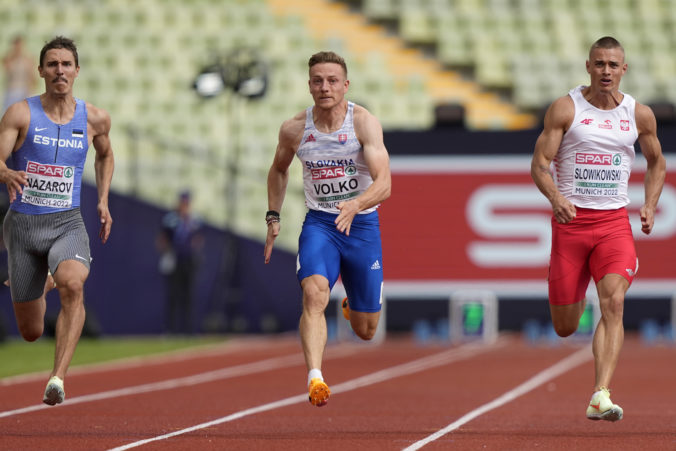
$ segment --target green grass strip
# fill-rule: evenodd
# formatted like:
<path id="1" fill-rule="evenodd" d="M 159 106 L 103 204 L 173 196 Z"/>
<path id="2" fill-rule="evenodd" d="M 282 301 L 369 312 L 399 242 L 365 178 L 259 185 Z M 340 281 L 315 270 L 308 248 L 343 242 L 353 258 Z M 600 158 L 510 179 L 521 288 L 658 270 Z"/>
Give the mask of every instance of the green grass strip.
<path id="1" fill-rule="evenodd" d="M 161 337 L 154 336 L 150 337 L 97 338 L 99 339 L 83 338 L 79 341 L 70 368 L 80 365 L 98 363 L 125 358 L 151 355 L 224 342 L 226 338 L 217 336 L 183 337 Z M 11 339 L 0 343 L 0 378 L 41 371 L 49 371 L 53 368 L 54 348 L 54 339 L 43 338 L 31 343 L 18 339 Z"/>

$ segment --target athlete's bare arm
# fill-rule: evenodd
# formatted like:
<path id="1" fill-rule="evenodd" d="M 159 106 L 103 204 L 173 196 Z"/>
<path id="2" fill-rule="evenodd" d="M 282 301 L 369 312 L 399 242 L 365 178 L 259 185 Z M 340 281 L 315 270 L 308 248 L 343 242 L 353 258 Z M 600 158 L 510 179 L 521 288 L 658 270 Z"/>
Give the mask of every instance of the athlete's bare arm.
<path id="1" fill-rule="evenodd" d="M 96 152 L 95 157 L 95 173 L 98 196 L 97 210 L 101 225 L 99 236 L 102 242 L 105 243 L 109 237 L 113 221 L 108 206 L 108 199 L 112 177 L 114 169 L 114 157 L 109 134 L 111 127 L 111 120 L 109 114 L 104 110 L 87 103 L 88 135 L 91 139 Z"/>
<path id="2" fill-rule="evenodd" d="M 658 202 L 664 183 L 666 172 L 666 161 L 663 155 L 660 143 L 657 137 L 656 128 L 657 130 L 656 120 L 653 112 L 648 106 L 637 103 L 635 113 L 639 136 L 638 139 L 641 150 L 647 162 L 647 171 L 644 179 L 645 199 L 644 205 L 640 208 L 640 214 L 642 227 L 642 231 L 646 234 L 650 233 L 654 224 L 654 217 Z"/>
<path id="3" fill-rule="evenodd" d="M 6 165 L 6 161 L 14 150 L 18 149 L 23 142 L 25 138 L 30 121 L 30 111 L 27 102 L 23 101 L 14 104 L 9 107 L 0 121 L 0 182 L 5 183 L 7 186 L 10 203 L 16 199 L 18 193 L 22 193 L 23 187 L 27 185 L 28 181 L 27 175 L 25 171 L 17 171 L 9 169 Z"/>
<path id="4" fill-rule="evenodd" d="M 355 198 L 348 201 L 340 202 L 336 207 L 341 211 L 335 221 L 338 230 L 349 236 L 350 228 L 355 215 L 386 200 L 391 195 L 391 176 L 389 164 L 389 156 L 384 144 L 382 127 L 377 118 L 359 105 L 354 106 L 354 123 L 355 133 L 362 146 L 365 160 L 373 182 L 365 191 Z"/>
<path id="5" fill-rule="evenodd" d="M 551 203 L 554 217 L 558 223 L 568 223 L 576 217 L 576 210 L 574 205 L 562 195 L 556 186 L 551 172 L 550 165 L 556 156 L 565 132 L 569 128 L 574 116 L 574 105 L 570 96 L 564 96 L 554 101 L 547 110 L 544 120 L 544 127 L 536 142 L 534 153 L 531 164 L 531 176 L 539 189 Z"/>
<path id="6" fill-rule="evenodd" d="M 268 196 L 268 209 L 280 212 L 282 207 L 287 187 L 289 175 L 288 169 L 292 162 L 303 135 L 305 119 L 305 112 L 303 111 L 292 118 L 286 121 L 281 125 L 279 133 L 278 143 L 273 161 L 269 171 L 267 180 Z M 280 222 L 274 222 L 268 225 L 264 256 L 266 265 L 270 260 L 274 241 L 279 234 L 280 230 Z"/>

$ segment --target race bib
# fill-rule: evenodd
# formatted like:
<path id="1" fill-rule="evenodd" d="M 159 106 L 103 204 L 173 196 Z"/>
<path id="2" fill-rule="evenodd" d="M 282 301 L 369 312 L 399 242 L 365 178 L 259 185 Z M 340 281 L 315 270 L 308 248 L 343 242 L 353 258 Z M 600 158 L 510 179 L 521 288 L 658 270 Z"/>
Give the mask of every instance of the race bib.
<path id="1" fill-rule="evenodd" d="M 26 168 L 26 172 L 28 176 L 28 184 L 23 190 L 21 201 L 28 204 L 39 206 L 55 208 L 71 208 L 73 194 L 75 169 L 70 166 L 65 166 L 44 164 L 32 161 L 28 161 Z"/>
<path id="2" fill-rule="evenodd" d="M 622 168 L 622 157 L 620 153 L 610 154 L 606 154 L 587 152 L 580 152 L 575 154 L 574 172 L 573 181 L 573 195 L 579 195 L 601 197 L 609 197 L 621 195 L 620 191 L 623 171 Z"/>

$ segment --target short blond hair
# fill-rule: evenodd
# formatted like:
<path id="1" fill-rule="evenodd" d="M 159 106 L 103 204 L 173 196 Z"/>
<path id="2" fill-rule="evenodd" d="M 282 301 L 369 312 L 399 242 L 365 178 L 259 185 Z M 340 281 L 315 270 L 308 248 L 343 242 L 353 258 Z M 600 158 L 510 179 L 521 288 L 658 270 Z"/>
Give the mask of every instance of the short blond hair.
<path id="1" fill-rule="evenodd" d="M 596 41 L 591 47 L 589 53 L 591 60 L 591 54 L 594 50 L 598 48 L 607 49 L 612 49 L 619 48 L 624 56 L 624 49 L 618 40 L 610 36 L 604 36 Z"/>
<path id="2" fill-rule="evenodd" d="M 322 63 L 333 63 L 337 64 L 341 66 L 344 72 L 345 77 L 347 78 L 347 67 L 344 59 L 340 56 L 334 52 L 330 51 L 324 51 L 313 54 L 310 58 L 308 64 L 310 70 L 314 65 Z"/>

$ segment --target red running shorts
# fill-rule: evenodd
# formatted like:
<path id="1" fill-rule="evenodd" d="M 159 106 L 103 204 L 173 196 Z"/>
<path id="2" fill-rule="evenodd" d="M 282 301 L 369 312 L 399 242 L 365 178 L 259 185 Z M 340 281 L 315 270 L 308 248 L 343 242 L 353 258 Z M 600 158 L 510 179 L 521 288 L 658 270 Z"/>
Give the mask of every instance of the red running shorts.
<path id="1" fill-rule="evenodd" d="M 552 246 L 549 271 L 549 302 L 554 305 L 568 305 L 581 301 L 584 297 L 591 277 L 597 284 L 606 274 L 619 274 L 631 284 L 638 269 L 638 265 L 632 232 L 626 208 L 614 210 L 597 210 L 578 207 L 575 219 L 568 224 L 560 224 L 552 217 Z"/>

